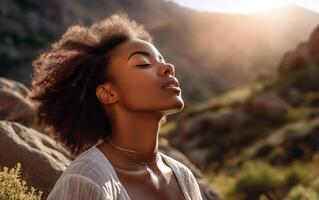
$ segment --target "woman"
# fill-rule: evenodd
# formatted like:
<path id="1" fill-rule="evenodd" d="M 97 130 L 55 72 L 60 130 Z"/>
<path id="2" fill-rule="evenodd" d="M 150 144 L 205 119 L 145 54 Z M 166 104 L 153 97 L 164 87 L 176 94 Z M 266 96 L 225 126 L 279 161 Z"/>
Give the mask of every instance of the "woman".
<path id="1" fill-rule="evenodd" d="M 77 156 L 59 178 L 47 199 L 52 200 L 69 200 L 144 199 L 182 199 L 193 200 L 202 199 L 198 185 L 192 173 L 186 166 L 172 158 L 158 151 L 158 139 L 159 129 L 166 119 L 166 115 L 176 113 L 182 110 L 184 106 L 178 81 L 175 77 L 175 70 L 173 65 L 165 62 L 164 58 L 154 46 L 152 38 L 142 25 L 130 20 L 125 13 L 116 13 L 108 18 L 89 27 L 75 26 L 70 27 L 58 42 L 54 43 L 51 49 L 41 54 L 34 62 L 34 70 L 31 93 L 27 96 L 38 104 L 38 115 L 39 123 L 47 125 L 56 140 L 60 141 L 73 155 Z"/>

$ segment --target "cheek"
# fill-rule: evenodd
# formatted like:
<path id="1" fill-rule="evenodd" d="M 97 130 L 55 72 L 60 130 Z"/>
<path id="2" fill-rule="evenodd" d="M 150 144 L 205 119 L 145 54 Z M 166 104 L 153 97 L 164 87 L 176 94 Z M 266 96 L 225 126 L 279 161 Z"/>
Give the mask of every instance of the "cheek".
<path id="1" fill-rule="evenodd" d="M 148 102 L 148 101 L 153 102 L 159 99 L 162 94 L 162 90 L 161 88 L 160 81 L 153 76 L 148 74 L 144 75 L 139 74 L 138 76 L 132 75 L 122 80 L 120 86 L 120 95 L 122 100 L 127 102 L 131 104 L 137 104 L 140 102 L 144 104 Z"/>

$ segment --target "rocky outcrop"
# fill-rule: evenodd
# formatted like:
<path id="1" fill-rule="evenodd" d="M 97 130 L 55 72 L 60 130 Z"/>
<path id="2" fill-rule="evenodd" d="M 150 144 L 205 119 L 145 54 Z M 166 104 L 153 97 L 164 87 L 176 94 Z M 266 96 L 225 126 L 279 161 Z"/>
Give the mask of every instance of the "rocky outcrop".
<path id="1" fill-rule="evenodd" d="M 69 165 L 71 156 L 57 143 L 50 138 L 42 134 L 31 128 L 28 128 L 16 122 L 12 122 L 1 120 L 0 123 L 0 166 L 12 167 L 16 165 L 16 163 L 20 162 L 22 166 L 22 178 L 28 182 L 32 186 L 42 191 L 44 196 L 48 194 L 54 185 L 57 179 L 68 165 Z"/>
<path id="2" fill-rule="evenodd" d="M 300 44 L 295 49 L 284 54 L 284 55 L 280 63 L 278 70 L 282 75 L 287 74 L 288 74 L 294 71 L 305 67 L 308 65 L 314 64 L 318 64 L 319 62 L 319 25 L 312 33 L 308 41 Z"/>
<path id="3" fill-rule="evenodd" d="M 319 27 L 314 30 L 307 42 L 303 42 L 296 49 L 285 54 L 279 67 L 279 75 L 269 80 L 252 85 L 249 90 L 249 95 L 243 95 L 241 88 L 216 97 L 205 105 L 198 106 L 194 110 L 190 110 L 177 120 L 176 129 L 165 135 L 172 146 L 180 150 L 195 164 L 201 169 L 207 168 L 214 170 L 225 169 L 234 163 L 238 164 L 244 160 L 249 160 L 256 157 L 278 163 L 287 163 L 302 159 L 309 160 L 319 149 L 314 148 L 310 138 L 317 142 L 313 135 L 316 128 L 309 129 L 313 120 L 317 120 L 319 116 L 318 110 L 319 100 Z M 238 96 L 242 95 L 246 98 L 233 98 L 234 94 Z M 279 148 L 282 154 L 275 153 Z M 291 155 L 291 152 L 298 153 L 298 155 Z M 303 152 L 307 150 L 309 157 Z M 296 128 L 293 124 L 299 124 Z"/>
<path id="4" fill-rule="evenodd" d="M 298 105 L 298 102 L 300 102 L 300 93 L 315 91 L 319 91 L 319 47 L 319 25 L 312 33 L 308 41 L 304 42 L 299 45 L 293 50 L 286 53 L 283 57 L 281 61 L 278 69 L 281 80 L 280 87 L 281 87 L 280 91 L 281 95 L 288 101 L 293 103 L 294 105 Z"/>
<path id="5" fill-rule="evenodd" d="M 1 95 L 0 102 L 0 120 L 5 120 L 19 122 L 19 123 L 29 127 L 35 127 L 35 118 L 36 116 L 35 111 L 31 103 L 25 100 L 25 97 L 28 91 L 28 89 L 22 84 L 18 82 L 4 78 L 0 78 L 0 97 Z"/>
<path id="6" fill-rule="evenodd" d="M 64 148 L 49 137 L 41 132 L 43 129 L 36 124 L 36 111 L 34 105 L 25 99 L 29 89 L 19 82 L 0 77 L 0 165 L 2 166 L 13 167 L 19 161 L 22 165 L 22 178 L 28 182 L 29 184 L 42 191 L 46 196 L 53 186 L 56 180 L 70 162 L 72 157 Z"/>
<path id="7" fill-rule="evenodd" d="M 270 120 L 274 122 L 276 121 L 280 123 L 282 118 L 283 120 L 287 112 L 289 107 L 289 104 L 276 94 L 272 92 L 268 92 L 270 93 L 263 93 L 255 96 L 248 100 L 244 103 L 245 108 L 245 112 L 249 113 L 256 116 L 262 116 L 268 120 Z"/>
<path id="8" fill-rule="evenodd" d="M 235 103 L 216 110 L 217 111 L 206 109 L 206 112 L 197 112 L 196 114 L 188 115 L 179 119 L 176 130 L 167 135 L 171 145 L 179 149 L 186 154 L 189 159 L 202 169 L 206 167 L 209 162 L 223 163 L 222 159 L 226 159 L 230 156 L 234 156 L 234 152 L 238 151 L 242 147 L 259 137 L 259 135 L 267 134 L 267 129 L 262 127 L 267 127 L 275 126 L 284 122 L 290 105 L 278 95 L 272 92 L 267 93 L 262 93 L 251 97 L 240 103 Z"/>

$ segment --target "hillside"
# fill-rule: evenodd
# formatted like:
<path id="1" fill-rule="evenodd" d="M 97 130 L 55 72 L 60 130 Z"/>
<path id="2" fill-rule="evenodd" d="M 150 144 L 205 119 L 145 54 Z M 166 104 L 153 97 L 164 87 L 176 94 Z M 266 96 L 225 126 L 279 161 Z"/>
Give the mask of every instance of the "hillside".
<path id="1" fill-rule="evenodd" d="M 2 14 L 0 18 L 4 25 L 0 29 L 0 33 L 3 39 L 0 43 L 1 60 L 0 75 L 23 83 L 30 87 L 30 77 L 32 69 L 31 62 L 41 50 L 48 48 L 49 44 L 57 40 L 70 24 L 88 24 L 106 17 L 116 11 L 123 10 L 137 21 L 144 24 L 154 37 L 156 45 L 167 60 L 175 65 L 177 76 L 180 80 L 184 98 L 188 107 L 197 102 L 203 102 L 217 94 L 240 86 L 246 85 L 271 74 L 274 70 L 284 52 L 290 49 L 306 38 L 319 20 L 319 15 L 303 8 L 299 8 L 289 12 L 290 6 L 274 10 L 286 25 L 283 30 L 270 23 L 273 19 L 269 17 L 238 15 L 207 12 L 200 12 L 183 7 L 171 2 L 162 0 L 154 0 L 150 1 L 144 0 L 135 1 L 127 0 L 114 1 L 104 0 L 94 1 L 84 0 L 78 1 L 70 0 L 66 1 L 56 0 L 47 3 L 30 0 L 22 1 L 15 1 L 3 0 L 2 5 Z"/>
<path id="2" fill-rule="evenodd" d="M 319 25 L 312 33 L 306 41 L 300 44 L 295 48 L 285 53 L 272 77 L 258 82 L 252 85 L 230 91 L 187 110 L 179 118 L 165 136 L 171 145 L 181 150 L 198 166 L 212 176 L 212 183 L 217 187 L 222 190 L 226 199 L 261 199 L 262 194 L 270 200 L 282 199 L 295 186 L 307 187 L 319 193 L 318 185 L 319 177 L 318 165 L 319 159 L 318 137 L 319 121 Z"/>

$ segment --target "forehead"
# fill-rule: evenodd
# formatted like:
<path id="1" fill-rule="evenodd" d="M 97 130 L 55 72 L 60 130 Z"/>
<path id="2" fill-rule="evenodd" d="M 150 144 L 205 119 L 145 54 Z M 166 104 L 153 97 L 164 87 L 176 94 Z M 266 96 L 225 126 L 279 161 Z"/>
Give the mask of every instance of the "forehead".
<path id="1" fill-rule="evenodd" d="M 113 57 L 114 59 L 119 58 L 128 58 L 130 54 L 136 51 L 146 51 L 154 55 L 155 56 L 160 55 L 160 54 L 156 47 L 152 44 L 143 40 L 137 39 L 132 39 L 124 42 L 115 48 L 113 53 L 114 57 Z"/>

